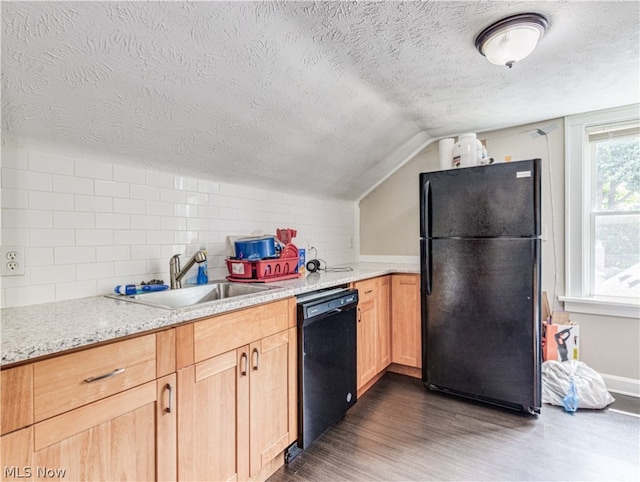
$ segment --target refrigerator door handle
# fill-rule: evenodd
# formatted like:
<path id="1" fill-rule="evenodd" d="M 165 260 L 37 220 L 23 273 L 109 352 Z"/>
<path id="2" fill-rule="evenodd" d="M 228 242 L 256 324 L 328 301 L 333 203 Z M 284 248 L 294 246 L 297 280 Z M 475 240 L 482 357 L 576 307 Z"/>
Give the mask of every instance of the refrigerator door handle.
<path id="1" fill-rule="evenodd" d="M 421 247 L 422 271 L 421 282 L 422 284 L 421 289 L 423 293 L 427 295 L 431 295 L 432 276 L 431 255 L 431 239 L 421 239 Z"/>
<path id="2" fill-rule="evenodd" d="M 431 196 L 431 192 L 430 181 L 426 181 L 421 187 L 422 200 L 421 204 L 420 223 L 420 233 L 421 237 L 427 238 L 431 236 L 430 227 L 430 211 L 429 200 Z"/>

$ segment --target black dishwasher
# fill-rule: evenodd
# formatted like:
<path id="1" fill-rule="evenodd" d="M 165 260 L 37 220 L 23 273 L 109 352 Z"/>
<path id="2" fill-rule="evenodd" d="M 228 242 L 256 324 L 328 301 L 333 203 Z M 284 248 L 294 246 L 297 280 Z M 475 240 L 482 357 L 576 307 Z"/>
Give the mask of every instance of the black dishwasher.
<path id="1" fill-rule="evenodd" d="M 298 407 L 298 447 L 304 449 L 325 431 L 336 423 L 357 400 L 356 308 L 358 300 L 358 291 L 346 288 L 339 288 L 298 296 L 298 388 L 299 392 Z"/>

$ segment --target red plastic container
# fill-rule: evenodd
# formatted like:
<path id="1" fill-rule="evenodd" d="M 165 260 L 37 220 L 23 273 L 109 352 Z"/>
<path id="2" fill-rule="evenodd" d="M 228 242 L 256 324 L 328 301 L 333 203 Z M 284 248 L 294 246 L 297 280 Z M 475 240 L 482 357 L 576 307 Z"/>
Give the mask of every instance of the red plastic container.
<path id="1" fill-rule="evenodd" d="M 228 270 L 230 275 L 229 278 L 236 281 L 273 281 L 298 277 L 300 273 L 297 273 L 298 257 L 291 257 L 289 258 L 283 258 L 253 261 L 233 259 L 226 259 Z"/>

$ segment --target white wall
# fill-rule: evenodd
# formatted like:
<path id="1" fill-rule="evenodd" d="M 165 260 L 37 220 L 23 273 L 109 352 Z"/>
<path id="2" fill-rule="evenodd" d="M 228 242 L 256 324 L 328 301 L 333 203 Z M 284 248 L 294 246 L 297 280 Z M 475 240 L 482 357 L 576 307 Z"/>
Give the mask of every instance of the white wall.
<path id="1" fill-rule="evenodd" d="M 312 245 L 317 248 L 319 256 L 330 264 L 353 262 L 357 257 L 356 209 L 353 202 L 302 197 L 209 180 L 184 177 L 177 174 L 127 168 L 87 158 L 67 157 L 64 152 L 41 151 L 31 148 L 3 146 L 1 166 L 2 246 L 25 246 L 25 275 L 2 277 L 0 287 L 2 307 L 21 306 L 111 293 L 115 285 L 159 278 L 168 283 L 168 260 L 174 254 L 181 253 L 184 260 L 203 245 L 208 251 L 209 279 L 220 279 L 227 275 L 225 257 L 229 254 L 226 241 L 227 235 L 248 234 L 255 230 L 274 233 L 277 228 L 293 228 L 299 231 L 293 242 L 301 248 Z M 355 248 L 349 248 L 350 237 Z"/>

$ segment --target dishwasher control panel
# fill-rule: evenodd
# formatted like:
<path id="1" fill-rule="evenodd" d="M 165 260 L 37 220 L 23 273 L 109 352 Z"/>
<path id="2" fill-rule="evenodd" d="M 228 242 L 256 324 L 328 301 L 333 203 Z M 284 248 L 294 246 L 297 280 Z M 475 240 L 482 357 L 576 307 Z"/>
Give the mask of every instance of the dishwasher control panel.
<path id="1" fill-rule="evenodd" d="M 343 290 L 334 290 L 322 293 L 318 293 L 317 296 L 312 295 L 298 300 L 299 307 L 302 308 L 302 315 L 303 319 L 308 319 L 357 304 L 358 300 L 358 294 L 357 290 L 341 289 Z"/>

